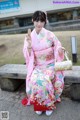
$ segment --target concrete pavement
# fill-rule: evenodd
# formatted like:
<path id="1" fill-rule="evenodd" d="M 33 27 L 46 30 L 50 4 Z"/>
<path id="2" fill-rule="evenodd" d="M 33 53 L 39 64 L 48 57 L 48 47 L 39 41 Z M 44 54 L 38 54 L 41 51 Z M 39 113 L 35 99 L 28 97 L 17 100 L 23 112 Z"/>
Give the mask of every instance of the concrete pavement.
<path id="1" fill-rule="evenodd" d="M 69 98 L 65 97 L 62 96 L 62 102 L 58 104 L 57 105 L 57 109 L 55 110 L 54 111 L 52 115 L 48 117 L 49 116 L 44 115 L 46 114 L 44 113 L 40 116 L 39 116 L 34 112 L 33 107 L 34 106 L 28 106 L 26 107 L 22 106 L 21 101 L 24 96 L 25 98 L 25 84 L 23 84 L 16 92 L 12 92 L 2 91 L 0 88 L 0 112 L 3 111 L 9 111 L 9 120 L 80 120 L 80 102 L 70 100 Z M 2 120 L 4 120 L 3 118 Z"/>

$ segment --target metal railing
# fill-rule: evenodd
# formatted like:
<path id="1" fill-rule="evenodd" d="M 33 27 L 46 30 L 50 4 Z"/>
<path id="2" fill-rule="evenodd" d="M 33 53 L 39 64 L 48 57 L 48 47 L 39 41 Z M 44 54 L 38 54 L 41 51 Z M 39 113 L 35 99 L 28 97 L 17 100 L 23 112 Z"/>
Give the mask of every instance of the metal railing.
<path id="1" fill-rule="evenodd" d="M 79 31 L 80 27 L 80 19 L 76 20 L 74 20 L 62 21 L 50 23 L 47 25 L 46 26 L 48 29 L 53 30 L 71 30 L 72 28 L 72 30 L 76 29 L 77 30 L 78 29 Z M 27 32 L 27 31 L 29 28 L 32 29 L 35 27 L 32 25 L 23 27 L 12 28 L 8 29 L 0 30 L 0 34 L 11 34 L 14 33 L 12 34 L 19 33 L 23 33 Z"/>

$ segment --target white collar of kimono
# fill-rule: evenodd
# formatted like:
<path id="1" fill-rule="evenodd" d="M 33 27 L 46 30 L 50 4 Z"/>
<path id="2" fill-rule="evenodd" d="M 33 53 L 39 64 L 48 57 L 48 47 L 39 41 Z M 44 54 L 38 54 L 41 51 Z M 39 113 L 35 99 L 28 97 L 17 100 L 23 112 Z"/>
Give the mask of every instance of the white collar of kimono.
<path id="1" fill-rule="evenodd" d="M 36 36 L 39 37 L 40 35 L 44 35 L 44 28 L 42 28 L 40 32 L 38 33 L 40 34 L 37 34 L 35 29 L 34 28 Z"/>

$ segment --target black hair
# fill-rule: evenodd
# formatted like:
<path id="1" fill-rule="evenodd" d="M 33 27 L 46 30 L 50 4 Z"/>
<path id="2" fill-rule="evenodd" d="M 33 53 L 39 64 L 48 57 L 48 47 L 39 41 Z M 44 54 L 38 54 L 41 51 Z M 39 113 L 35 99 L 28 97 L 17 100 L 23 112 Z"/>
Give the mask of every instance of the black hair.
<path id="1" fill-rule="evenodd" d="M 46 25 L 46 14 L 42 11 L 37 11 L 35 12 L 34 13 L 32 18 L 34 22 L 35 21 L 38 22 L 38 21 L 45 22 Z"/>

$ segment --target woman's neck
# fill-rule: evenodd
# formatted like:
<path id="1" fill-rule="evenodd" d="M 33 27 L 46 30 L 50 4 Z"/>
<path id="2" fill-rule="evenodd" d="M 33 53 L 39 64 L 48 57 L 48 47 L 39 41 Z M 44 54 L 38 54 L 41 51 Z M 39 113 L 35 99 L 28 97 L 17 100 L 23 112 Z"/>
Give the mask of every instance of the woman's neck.
<path id="1" fill-rule="evenodd" d="M 36 33 L 39 34 L 40 33 L 42 29 L 40 30 L 38 30 L 35 28 Z"/>

